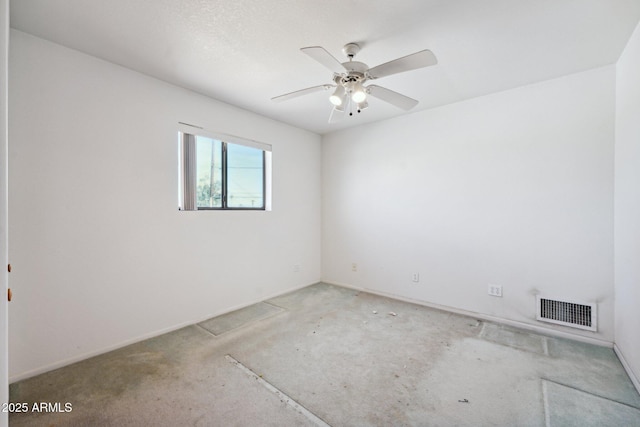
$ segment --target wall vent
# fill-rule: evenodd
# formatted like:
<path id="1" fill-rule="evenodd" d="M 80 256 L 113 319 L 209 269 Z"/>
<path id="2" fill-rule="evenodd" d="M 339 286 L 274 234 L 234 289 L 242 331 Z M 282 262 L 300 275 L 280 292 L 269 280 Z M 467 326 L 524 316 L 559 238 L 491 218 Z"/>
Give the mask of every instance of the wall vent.
<path id="1" fill-rule="evenodd" d="M 576 328 L 593 331 L 597 331 L 597 307 L 595 303 L 591 304 L 587 304 L 550 299 L 537 296 L 537 320 Z"/>

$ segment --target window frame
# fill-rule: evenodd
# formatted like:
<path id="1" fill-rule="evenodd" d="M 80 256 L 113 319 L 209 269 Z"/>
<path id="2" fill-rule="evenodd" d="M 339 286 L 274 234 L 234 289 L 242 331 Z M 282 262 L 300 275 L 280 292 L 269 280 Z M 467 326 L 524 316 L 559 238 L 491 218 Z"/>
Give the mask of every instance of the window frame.
<path id="1" fill-rule="evenodd" d="M 179 150 L 179 204 L 178 209 L 182 211 L 271 211 L 271 145 L 235 136 L 211 132 L 196 126 L 181 123 L 178 130 Z M 258 149 L 262 152 L 262 204 L 258 207 L 229 207 L 228 168 L 228 144 Z M 198 207 L 196 191 L 197 167 L 197 151 L 196 146 L 198 137 L 216 140 L 222 144 L 221 172 L 221 207 Z M 184 185 L 191 185 L 194 199 L 192 208 L 188 208 L 189 204 L 184 195 L 189 192 Z M 186 140 L 185 136 L 193 136 L 193 147 L 185 151 Z M 193 157 L 187 160 L 188 155 Z M 187 174 L 194 174 L 188 177 Z"/>

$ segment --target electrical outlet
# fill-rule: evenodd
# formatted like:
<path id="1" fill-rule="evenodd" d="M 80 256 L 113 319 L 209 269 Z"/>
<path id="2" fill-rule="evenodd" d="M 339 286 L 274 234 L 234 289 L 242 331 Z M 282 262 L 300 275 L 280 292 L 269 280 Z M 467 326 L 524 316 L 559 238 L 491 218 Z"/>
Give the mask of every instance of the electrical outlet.
<path id="1" fill-rule="evenodd" d="M 498 297 L 502 297 L 502 286 L 489 284 L 488 287 L 488 294 L 492 296 Z"/>
<path id="2" fill-rule="evenodd" d="M 418 281 L 419 283 L 419 273 L 413 273 L 412 277 L 412 281 L 417 283 Z"/>
<path id="3" fill-rule="evenodd" d="M 352 272 L 357 272 L 358 268 L 357 263 L 352 263 L 351 268 Z"/>

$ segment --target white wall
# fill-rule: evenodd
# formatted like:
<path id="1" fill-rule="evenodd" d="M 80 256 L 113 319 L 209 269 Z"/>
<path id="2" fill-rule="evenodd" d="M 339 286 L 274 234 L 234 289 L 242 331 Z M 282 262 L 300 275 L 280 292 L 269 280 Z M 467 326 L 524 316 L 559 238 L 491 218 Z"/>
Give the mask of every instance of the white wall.
<path id="1" fill-rule="evenodd" d="M 613 169 L 615 86 L 615 68 L 610 66 L 380 122 L 327 135 L 323 139 L 323 280 L 507 320 L 571 333 L 611 343 L 614 337 L 613 314 Z M 599 329 L 597 333 L 547 325 L 535 320 L 535 294 L 599 303 Z M 503 285 L 504 298 L 488 297 L 487 284 Z M 420 274 L 420 283 L 412 283 L 413 272 Z M 357 263 L 358 272 L 351 271 L 351 263 Z"/>
<path id="2" fill-rule="evenodd" d="M 10 315 L 10 376 L 13 381 L 127 343 L 318 281 L 320 277 L 320 137 L 224 104 L 137 73 L 17 31 L 12 31 L 10 53 L 10 235 L 9 250 L 14 269 L 12 280 L 15 298 Z M 273 212 L 178 212 L 177 131 L 179 121 L 197 124 L 210 130 L 265 142 L 273 145 Z M 300 272 L 293 272 L 294 263 L 300 265 Z"/>
<path id="3" fill-rule="evenodd" d="M 640 390 L 640 311 L 638 307 L 640 300 L 640 226 L 640 83 L 640 26 L 638 26 L 618 62 L 616 69 L 617 73 L 615 175 L 615 333 L 616 347 L 638 389 Z"/>

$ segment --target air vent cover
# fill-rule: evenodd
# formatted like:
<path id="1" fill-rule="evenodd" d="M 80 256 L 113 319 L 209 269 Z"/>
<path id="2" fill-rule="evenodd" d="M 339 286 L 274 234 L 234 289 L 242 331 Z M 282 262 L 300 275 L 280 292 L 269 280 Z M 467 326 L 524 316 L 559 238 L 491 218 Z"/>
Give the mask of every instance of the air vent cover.
<path id="1" fill-rule="evenodd" d="M 591 304 L 578 303 L 546 298 L 537 295 L 537 320 L 566 326 L 593 331 L 597 331 L 597 308 L 595 303 Z"/>

